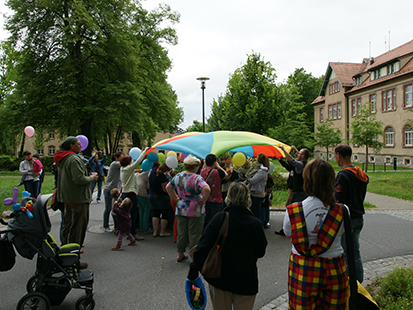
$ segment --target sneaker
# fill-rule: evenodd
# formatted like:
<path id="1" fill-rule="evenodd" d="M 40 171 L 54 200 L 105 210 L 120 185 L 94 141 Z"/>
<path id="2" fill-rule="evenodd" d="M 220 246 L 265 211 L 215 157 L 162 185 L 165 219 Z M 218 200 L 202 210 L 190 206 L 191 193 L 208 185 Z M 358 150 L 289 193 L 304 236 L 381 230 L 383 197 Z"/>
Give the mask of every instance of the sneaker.
<path id="1" fill-rule="evenodd" d="M 120 245 L 116 245 L 116 246 L 111 248 L 112 251 L 120 251 L 121 250 L 121 246 Z"/>
<path id="2" fill-rule="evenodd" d="M 84 262 L 79 262 L 79 269 L 86 269 L 88 266 L 88 264 Z"/>
<path id="3" fill-rule="evenodd" d="M 146 238 L 142 237 L 141 237 L 136 234 L 134 236 L 135 240 L 140 241 L 144 240 Z"/>
<path id="4" fill-rule="evenodd" d="M 162 237 L 167 237 L 171 235 L 172 234 L 168 233 L 164 232 L 166 233 L 160 233 L 159 236 Z"/>
<path id="5" fill-rule="evenodd" d="M 136 240 L 133 242 L 128 243 L 128 246 L 132 246 L 137 244 L 137 240 Z"/>
<path id="6" fill-rule="evenodd" d="M 159 235 L 159 233 L 155 232 L 153 233 L 153 237 L 158 237 Z"/>
<path id="7" fill-rule="evenodd" d="M 101 200 L 99 199 L 97 199 L 97 203 L 100 203 Z"/>
<path id="8" fill-rule="evenodd" d="M 112 233 L 113 231 L 111 228 L 107 227 L 108 228 L 104 228 L 104 231 L 107 233 Z"/>

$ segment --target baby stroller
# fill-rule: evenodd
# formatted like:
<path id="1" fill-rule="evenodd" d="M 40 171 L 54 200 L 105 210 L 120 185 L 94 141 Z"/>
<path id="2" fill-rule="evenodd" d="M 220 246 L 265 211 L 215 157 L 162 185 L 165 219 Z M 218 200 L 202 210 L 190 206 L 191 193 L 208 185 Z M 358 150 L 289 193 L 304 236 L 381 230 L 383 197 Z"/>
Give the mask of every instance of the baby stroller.
<path id="1" fill-rule="evenodd" d="M 48 309 L 52 306 L 59 306 L 63 301 L 71 289 L 84 289 L 86 294 L 77 300 L 75 307 L 76 310 L 85 309 L 94 309 L 95 303 L 93 296 L 93 287 L 94 277 L 92 271 L 83 271 L 79 269 L 80 246 L 77 244 L 68 244 L 59 248 L 52 236 L 49 234 L 51 225 L 46 206 L 47 201 L 53 195 L 39 195 L 33 205 L 32 215 L 22 211 L 15 211 L 13 219 L 6 223 L 1 219 L 2 223 L 8 225 L 7 230 L 0 231 L 1 243 L 9 243 L 9 247 L 14 252 L 12 244 L 21 256 L 28 259 L 32 259 L 37 253 L 36 272 L 28 281 L 26 287 L 28 294 L 22 297 L 17 305 L 17 309 Z M 22 205 L 32 198 L 27 197 L 22 199 Z M 0 256 L 6 255 L 3 250 Z"/>

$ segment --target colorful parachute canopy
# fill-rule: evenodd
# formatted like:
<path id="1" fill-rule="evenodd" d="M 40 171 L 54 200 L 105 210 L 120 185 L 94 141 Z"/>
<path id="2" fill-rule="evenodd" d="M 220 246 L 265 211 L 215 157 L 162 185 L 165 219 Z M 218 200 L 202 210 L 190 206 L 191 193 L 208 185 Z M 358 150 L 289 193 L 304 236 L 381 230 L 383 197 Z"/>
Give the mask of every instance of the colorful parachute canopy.
<path id="1" fill-rule="evenodd" d="M 291 147 L 279 141 L 256 133 L 239 131 L 217 131 L 206 133 L 194 132 L 190 132 L 157 142 L 147 151 L 149 152 L 154 149 L 169 150 L 181 153 L 190 154 L 203 159 L 209 154 L 214 154 L 218 156 L 226 152 L 244 152 L 251 157 L 255 157 L 262 152 L 268 157 L 275 157 L 280 158 L 286 156 L 278 146 L 282 144 L 289 153 Z"/>

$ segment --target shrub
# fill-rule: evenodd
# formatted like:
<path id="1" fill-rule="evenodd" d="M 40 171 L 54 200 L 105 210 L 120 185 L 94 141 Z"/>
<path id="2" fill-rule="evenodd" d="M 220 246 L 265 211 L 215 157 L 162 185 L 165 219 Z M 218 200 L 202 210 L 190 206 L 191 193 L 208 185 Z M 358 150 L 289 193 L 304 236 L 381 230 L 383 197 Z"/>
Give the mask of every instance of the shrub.
<path id="1" fill-rule="evenodd" d="M 288 189 L 287 184 L 287 179 L 289 178 L 284 177 L 279 173 L 274 171 L 274 172 L 271 173 L 272 176 L 274 181 L 274 185 L 273 189 L 274 191 L 279 190 L 286 190 Z"/>
<path id="2" fill-rule="evenodd" d="M 390 273 L 386 277 L 377 280 L 377 284 L 380 288 L 378 295 L 374 297 L 376 301 L 379 305 L 381 309 L 392 310 L 409 309 L 413 309 L 413 269 L 408 269 L 399 267 Z"/>
<path id="3" fill-rule="evenodd" d="M 15 157 L 7 155 L 0 155 L 0 171 L 13 171 L 9 169 L 12 167 L 14 160 Z"/>

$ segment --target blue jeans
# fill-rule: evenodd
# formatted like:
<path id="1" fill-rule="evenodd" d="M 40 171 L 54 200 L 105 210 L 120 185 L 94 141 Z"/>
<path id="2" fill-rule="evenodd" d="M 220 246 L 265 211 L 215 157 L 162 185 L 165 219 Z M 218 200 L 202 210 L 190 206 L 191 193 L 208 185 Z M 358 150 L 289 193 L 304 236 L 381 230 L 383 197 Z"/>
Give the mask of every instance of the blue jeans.
<path id="1" fill-rule="evenodd" d="M 206 212 L 205 216 L 204 225 L 204 229 L 215 215 L 221 211 L 223 210 L 223 203 L 220 203 L 207 201 L 205 207 L 206 210 L 204 211 Z"/>
<path id="2" fill-rule="evenodd" d="M 303 191 L 296 191 L 298 192 L 293 192 L 291 199 L 291 203 L 290 201 L 291 205 L 292 203 L 301 202 L 307 198 L 308 197 L 306 193 Z"/>
<path id="3" fill-rule="evenodd" d="M 34 192 L 33 184 L 33 180 L 28 180 L 30 181 L 24 181 L 24 183 L 25 191 L 29 192 L 31 195 L 32 197 L 35 193 Z"/>
<path id="4" fill-rule="evenodd" d="M 147 232 L 149 230 L 150 212 L 150 207 L 148 197 L 140 196 L 138 194 L 137 198 L 137 202 L 140 208 L 139 217 L 139 224 L 140 228 L 143 232 Z"/>
<path id="5" fill-rule="evenodd" d="M 109 228 L 109 218 L 112 208 L 112 197 L 109 190 L 104 190 L 105 207 L 103 215 L 103 227 L 105 228 Z M 113 218 L 114 222 L 115 222 L 114 216 Z"/>
<path id="6" fill-rule="evenodd" d="M 356 277 L 359 282 L 362 283 L 364 279 L 364 272 L 361 257 L 360 250 L 360 246 L 359 242 L 360 234 L 364 224 L 364 219 L 362 218 L 358 218 L 354 219 L 350 220 L 352 239 L 353 239 L 353 245 L 355 261 Z M 347 270 L 348 268 L 347 258 L 346 243 L 345 234 L 342 235 L 341 243 L 345 253 L 345 257 L 347 266 Z"/>
<path id="7" fill-rule="evenodd" d="M 97 199 L 97 200 L 101 200 L 102 186 L 102 180 L 97 180 L 99 181 L 92 181 L 90 186 L 92 194 L 93 194 L 94 189 L 96 185 L 96 182 L 98 186 Z"/>
<path id="8" fill-rule="evenodd" d="M 251 211 L 254 215 L 256 217 L 260 220 L 263 225 L 267 223 L 264 223 L 263 214 L 261 214 L 262 204 L 264 200 L 263 196 L 262 198 L 258 197 L 251 196 L 252 203 L 251 207 Z"/>
<path id="9" fill-rule="evenodd" d="M 131 229 L 130 231 L 132 235 L 135 235 L 136 233 L 136 221 L 138 213 L 137 202 L 137 196 L 135 193 L 131 192 L 127 193 L 122 193 L 121 196 L 122 200 L 126 198 L 130 198 L 132 202 L 132 207 L 130 211 L 131 217 Z"/>

